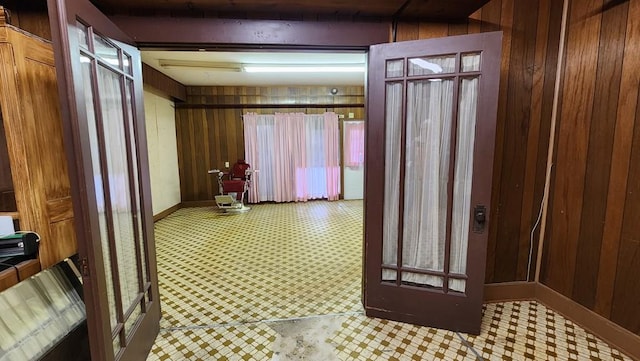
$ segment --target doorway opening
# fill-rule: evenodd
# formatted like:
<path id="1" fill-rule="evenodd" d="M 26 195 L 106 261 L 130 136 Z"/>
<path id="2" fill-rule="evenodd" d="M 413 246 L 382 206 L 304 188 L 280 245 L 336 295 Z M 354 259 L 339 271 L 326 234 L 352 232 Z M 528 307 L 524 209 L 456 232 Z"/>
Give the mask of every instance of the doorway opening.
<path id="1" fill-rule="evenodd" d="M 162 182 L 153 179 L 168 178 L 167 159 L 163 154 L 174 144 L 176 157 L 172 184 L 179 183 L 183 204 L 196 207 L 183 208 L 155 224 L 159 280 L 163 309 L 161 328 L 168 329 L 209 326 L 218 327 L 234 327 L 240 323 L 256 325 L 281 320 L 304 320 L 321 316 L 363 314 L 361 302 L 362 269 L 364 136 L 364 53 L 236 52 L 185 52 L 148 50 L 141 53 L 144 63 L 187 86 L 187 100 L 171 107 L 152 89 L 145 88 L 145 103 L 149 98 L 154 109 L 164 108 L 164 114 L 147 109 L 147 119 L 151 181 L 155 213 L 162 211 L 155 204 L 169 204 L 161 198 L 172 195 L 161 190 Z M 249 213 L 229 216 L 222 215 L 211 203 L 218 190 L 217 179 L 207 172 L 214 169 L 225 170 L 239 158 L 254 166 L 245 151 L 248 145 L 243 133 L 243 116 L 249 112 L 267 116 L 282 113 L 322 114 L 329 111 L 337 114 L 340 194 L 339 201 L 313 200 L 301 203 L 273 203 L 274 199 L 261 199 L 263 203 L 252 205 Z M 249 73 L 243 70 L 249 64 L 273 67 L 284 63 L 300 67 L 361 67 L 362 71 L 330 73 Z M 260 176 L 265 173 L 261 166 L 255 166 Z M 174 131 L 166 131 L 170 126 L 175 116 Z"/>

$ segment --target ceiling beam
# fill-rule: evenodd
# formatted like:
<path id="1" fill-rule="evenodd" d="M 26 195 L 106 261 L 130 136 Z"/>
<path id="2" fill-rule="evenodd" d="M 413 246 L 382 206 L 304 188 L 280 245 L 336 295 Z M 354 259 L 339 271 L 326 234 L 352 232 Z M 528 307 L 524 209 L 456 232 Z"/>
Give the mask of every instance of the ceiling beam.
<path id="1" fill-rule="evenodd" d="M 210 18 L 142 17 L 128 16 L 112 16 L 111 20 L 127 34 L 131 36 L 140 47 L 156 47 L 183 49 L 214 49 L 238 47 L 257 49 L 266 49 L 271 48 L 290 49 L 363 50 L 374 44 L 389 42 L 390 22 L 323 22 L 268 20 L 241 20 Z"/>

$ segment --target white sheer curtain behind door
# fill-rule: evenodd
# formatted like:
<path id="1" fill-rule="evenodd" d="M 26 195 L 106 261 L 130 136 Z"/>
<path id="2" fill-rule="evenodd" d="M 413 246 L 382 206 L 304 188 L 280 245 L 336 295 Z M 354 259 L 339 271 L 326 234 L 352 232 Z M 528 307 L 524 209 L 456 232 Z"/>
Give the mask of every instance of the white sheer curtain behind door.
<path id="1" fill-rule="evenodd" d="M 383 252 L 383 263 L 390 268 L 401 267 L 401 276 L 394 269 L 382 269 L 382 280 L 395 281 L 398 276 L 403 283 L 443 288 L 444 277 L 415 272 L 410 270 L 444 272 L 445 262 L 449 261 L 449 273 L 465 275 L 466 269 L 468 241 L 470 222 L 470 205 L 475 137 L 478 78 L 461 79 L 459 100 L 453 99 L 455 78 L 410 81 L 407 85 L 406 144 L 400 145 L 402 126 L 400 119 L 402 106 L 401 83 L 389 83 L 387 87 L 385 197 Z M 398 240 L 398 202 L 400 178 L 400 166 L 405 167 L 402 239 Z M 444 259 L 447 235 L 447 219 L 450 207 L 452 212 L 451 225 L 451 247 L 449 260 Z M 463 279 L 449 279 L 448 288 L 455 291 L 464 292 L 466 286 Z M 456 133 L 452 135 L 453 109 L 458 106 L 458 125 Z M 397 265 L 398 242 L 402 242 L 402 265 Z M 450 182 L 453 182 L 453 203 L 449 204 L 448 192 Z M 451 152 L 451 142 L 454 135 L 456 140 L 455 157 Z M 405 153 L 405 165 L 399 164 L 402 147 Z M 450 167 L 454 167 L 453 171 L 454 179 L 449 179 Z"/>

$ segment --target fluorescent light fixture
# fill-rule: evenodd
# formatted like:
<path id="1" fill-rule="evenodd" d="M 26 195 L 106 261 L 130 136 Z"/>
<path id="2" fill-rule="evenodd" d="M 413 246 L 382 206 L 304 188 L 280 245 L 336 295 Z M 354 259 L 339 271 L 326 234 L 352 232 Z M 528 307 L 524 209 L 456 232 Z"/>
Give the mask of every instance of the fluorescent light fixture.
<path id="1" fill-rule="evenodd" d="M 301 65 L 258 65 L 251 64 L 242 66 L 244 71 L 250 73 L 365 73 L 365 68 L 364 64 L 344 64 L 338 65 L 334 64 L 330 65 L 325 64 L 313 65 L 309 64 Z"/>
<path id="2" fill-rule="evenodd" d="M 242 70 L 241 64 L 236 63 L 220 62 L 201 61 L 181 60 L 159 59 L 159 65 L 164 68 L 191 68 L 204 69 L 216 71 L 241 72 Z"/>

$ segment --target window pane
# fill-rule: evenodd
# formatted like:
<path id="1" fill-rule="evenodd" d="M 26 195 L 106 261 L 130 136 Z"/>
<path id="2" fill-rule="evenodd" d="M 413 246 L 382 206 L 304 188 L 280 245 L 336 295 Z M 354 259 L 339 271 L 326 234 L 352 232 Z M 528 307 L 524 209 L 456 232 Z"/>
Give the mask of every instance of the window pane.
<path id="1" fill-rule="evenodd" d="M 125 336 L 128 337 L 131 333 L 132 328 L 134 327 L 142 314 L 141 310 L 141 306 L 137 305 L 133 312 L 126 321 L 125 324 L 124 330 L 125 332 Z"/>
<path id="2" fill-rule="evenodd" d="M 468 54 L 463 54 L 462 57 L 462 72 L 465 72 L 480 71 L 480 65 L 481 57 L 480 53 L 470 53 Z"/>
<path id="3" fill-rule="evenodd" d="M 83 24 L 79 22 L 77 22 L 77 27 L 79 42 L 80 46 L 86 49 L 89 49 L 89 41 L 88 28 Z"/>
<path id="4" fill-rule="evenodd" d="M 466 289 L 466 280 L 462 279 L 452 279 L 450 278 L 448 282 L 448 287 L 450 292 L 458 292 L 465 293 Z"/>
<path id="5" fill-rule="evenodd" d="M 478 77 L 469 79 L 461 79 L 459 99 L 457 142 L 454 182 L 451 234 L 450 267 L 450 273 L 466 274 L 468 239 L 470 224 L 472 180 L 477 107 L 478 92 Z"/>
<path id="6" fill-rule="evenodd" d="M 81 59 L 85 96 L 85 103 L 87 112 L 87 127 L 89 135 L 96 201 L 98 210 L 98 217 L 105 273 L 106 286 L 107 290 L 107 298 L 109 305 L 109 310 L 111 330 L 117 325 L 113 276 L 110 260 L 111 258 L 107 228 L 105 197 L 101 167 L 99 144 L 96 121 L 96 116 L 93 102 L 94 94 L 92 83 L 91 60 L 85 56 Z"/>
<path id="7" fill-rule="evenodd" d="M 146 252 L 144 246 L 146 242 L 144 238 L 143 225 L 141 198 L 139 179 L 136 139 L 135 123 L 132 98 L 133 94 L 133 82 L 130 80 L 126 80 L 126 106 L 129 122 L 130 145 L 131 161 L 131 165 L 133 176 L 135 211 L 135 216 L 137 220 L 137 230 L 136 228 L 138 242 L 137 247 L 139 248 L 141 264 L 142 275 L 143 282 L 149 281 L 149 277 L 146 266 Z"/>
<path id="8" fill-rule="evenodd" d="M 420 287 L 431 288 L 442 289 L 444 282 L 444 278 L 440 276 L 427 275 L 409 272 L 402 272 L 402 284 L 405 285 Z"/>
<path id="9" fill-rule="evenodd" d="M 389 265 L 397 265 L 399 205 L 399 193 L 400 171 L 402 119 L 403 95 L 403 83 L 388 83 L 386 86 L 386 113 L 385 120 L 386 124 L 385 155 L 385 187 L 384 192 L 383 259 L 383 263 Z M 383 280 L 391 280 L 396 278 L 395 271 L 383 270 Z"/>
<path id="10" fill-rule="evenodd" d="M 132 75 L 132 68 L 133 70 L 132 63 L 132 58 L 128 55 L 125 53 L 123 53 L 123 59 L 124 65 L 123 63 L 124 69 L 124 70 L 127 74 Z"/>
<path id="11" fill-rule="evenodd" d="M 408 63 L 409 67 L 409 76 L 414 76 L 436 74 L 452 73 L 455 72 L 455 55 L 444 55 L 440 56 L 436 56 L 416 58 L 410 58 Z"/>
<path id="12" fill-rule="evenodd" d="M 411 268 L 438 271 L 444 271 L 444 258 L 447 228 L 448 191 L 454 80 L 450 79 L 430 79 L 409 82 L 407 90 L 406 158 L 405 169 L 403 244 L 403 265 Z M 432 278 L 419 275 L 403 274 L 403 280 L 416 283 L 431 282 Z M 442 287 L 442 280 L 432 285 Z"/>
<path id="13" fill-rule="evenodd" d="M 398 60 L 388 60 L 386 63 L 386 77 L 389 78 L 403 77 L 404 75 L 404 61 L 405 60 L 402 59 Z"/>
<path id="14" fill-rule="evenodd" d="M 116 250 L 123 310 L 127 310 L 132 304 L 139 292 L 139 283 L 136 252 L 132 206 L 131 201 L 130 184 L 127 152 L 128 146 L 125 135 L 124 104 L 120 79 L 121 76 L 102 66 L 98 67 L 100 99 L 101 103 L 106 156 L 109 181 L 110 198 Z"/>
<path id="15" fill-rule="evenodd" d="M 397 272 L 396 270 L 386 269 L 382 269 L 382 278 L 381 278 L 383 282 L 391 282 L 395 283 L 397 279 Z"/>
<path id="16" fill-rule="evenodd" d="M 94 33 L 93 35 L 94 43 L 94 52 L 96 56 L 100 58 L 107 63 L 118 68 L 122 68 L 119 57 L 119 49 L 115 47 L 104 38 Z"/>

